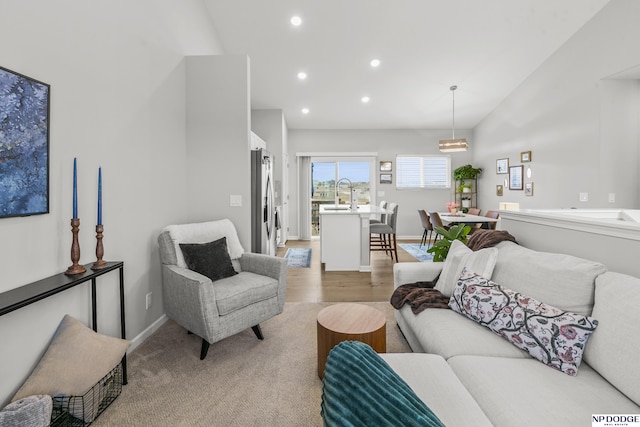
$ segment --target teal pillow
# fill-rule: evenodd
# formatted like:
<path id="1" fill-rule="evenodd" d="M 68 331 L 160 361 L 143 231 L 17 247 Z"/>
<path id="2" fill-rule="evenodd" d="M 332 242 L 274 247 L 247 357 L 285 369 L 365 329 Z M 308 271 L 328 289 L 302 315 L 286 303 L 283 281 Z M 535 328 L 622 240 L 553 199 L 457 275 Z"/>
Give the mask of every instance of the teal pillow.
<path id="1" fill-rule="evenodd" d="M 192 243 L 186 244 L 181 242 L 179 245 L 182 251 L 187 267 L 191 270 L 201 274 L 215 281 L 237 274 L 232 264 L 230 256 L 227 248 L 226 237 L 221 238 L 212 242 L 200 244 Z"/>
<path id="2" fill-rule="evenodd" d="M 445 427 L 441 421 L 413 391 L 370 346 L 361 342 L 353 341 L 344 341 L 335 346 L 331 351 L 326 362 L 323 383 L 321 413 L 325 427 L 344 426 L 358 427 L 373 426 L 386 426 Z"/>

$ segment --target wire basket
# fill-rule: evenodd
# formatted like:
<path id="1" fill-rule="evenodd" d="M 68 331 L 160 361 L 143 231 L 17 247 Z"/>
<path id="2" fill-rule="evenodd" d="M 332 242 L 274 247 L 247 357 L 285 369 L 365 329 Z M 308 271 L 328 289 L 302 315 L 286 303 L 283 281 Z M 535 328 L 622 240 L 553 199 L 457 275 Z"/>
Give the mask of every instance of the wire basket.
<path id="1" fill-rule="evenodd" d="M 122 363 L 119 363 L 115 368 L 106 375 L 86 393 L 81 396 L 59 396 L 53 397 L 53 409 L 51 421 L 51 427 L 74 426 L 88 426 L 118 397 L 122 390 L 123 380 L 123 372 Z"/>

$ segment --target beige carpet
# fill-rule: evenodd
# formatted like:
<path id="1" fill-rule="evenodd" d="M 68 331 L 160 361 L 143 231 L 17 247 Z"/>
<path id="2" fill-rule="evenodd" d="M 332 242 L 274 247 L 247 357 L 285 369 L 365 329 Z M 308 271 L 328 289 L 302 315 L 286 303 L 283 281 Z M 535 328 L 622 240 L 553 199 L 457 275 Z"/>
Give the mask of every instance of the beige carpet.
<path id="1" fill-rule="evenodd" d="M 250 329 L 212 345 L 204 362 L 199 360 L 201 339 L 188 333 L 170 320 L 127 357 L 129 382 L 114 403 L 94 422 L 95 426 L 320 426 L 321 380 L 317 377 L 316 330 L 316 318 L 319 311 L 332 303 L 287 303 L 282 314 L 261 324 L 265 340 L 259 341 Z M 385 302 L 365 303 L 387 314 L 387 352 L 410 352 L 410 348 L 397 327 L 391 305 Z"/>

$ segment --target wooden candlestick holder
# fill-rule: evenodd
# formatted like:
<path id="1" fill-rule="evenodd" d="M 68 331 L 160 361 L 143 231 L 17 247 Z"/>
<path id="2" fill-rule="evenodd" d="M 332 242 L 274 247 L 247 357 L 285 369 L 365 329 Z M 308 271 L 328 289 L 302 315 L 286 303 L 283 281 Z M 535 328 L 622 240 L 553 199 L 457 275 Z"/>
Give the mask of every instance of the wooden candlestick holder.
<path id="1" fill-rule="evenodd" d="M 100 224 L 96 226 L 96 237 L 97 241 L 96 246 L 96 254 L 97 260 L 93 264 L 91 268 L 93 270 L 99 270 L 107 267 L 107 262 L 102 259 L 104 254 L 103 241 L 103 233 L 104 227 Z"/>
<path id="2" fill-rule="evenodd" d="M 72 265 L 66 270 L 65 274 L 70 275 L 74 275 L 83 273 L 87 270 L 83 266 L 78 264 L 80 257 L 80 248 L 78 240 L 78 237 L 80 221 L 79 218 L 71 218 L 72 238 L 71 255 Z"/>

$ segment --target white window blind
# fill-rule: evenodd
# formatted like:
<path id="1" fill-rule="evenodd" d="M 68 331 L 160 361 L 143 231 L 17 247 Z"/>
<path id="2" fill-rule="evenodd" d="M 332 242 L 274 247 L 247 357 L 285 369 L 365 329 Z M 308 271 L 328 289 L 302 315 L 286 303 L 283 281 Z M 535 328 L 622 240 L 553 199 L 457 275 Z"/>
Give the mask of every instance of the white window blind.
<path id="1" fill-rule="evenodd" d="M 449 156 L 419 155 L 400 155 L 396 157 L 396 189 L 446 189 L 451 187 L 451 160 Z"/>

